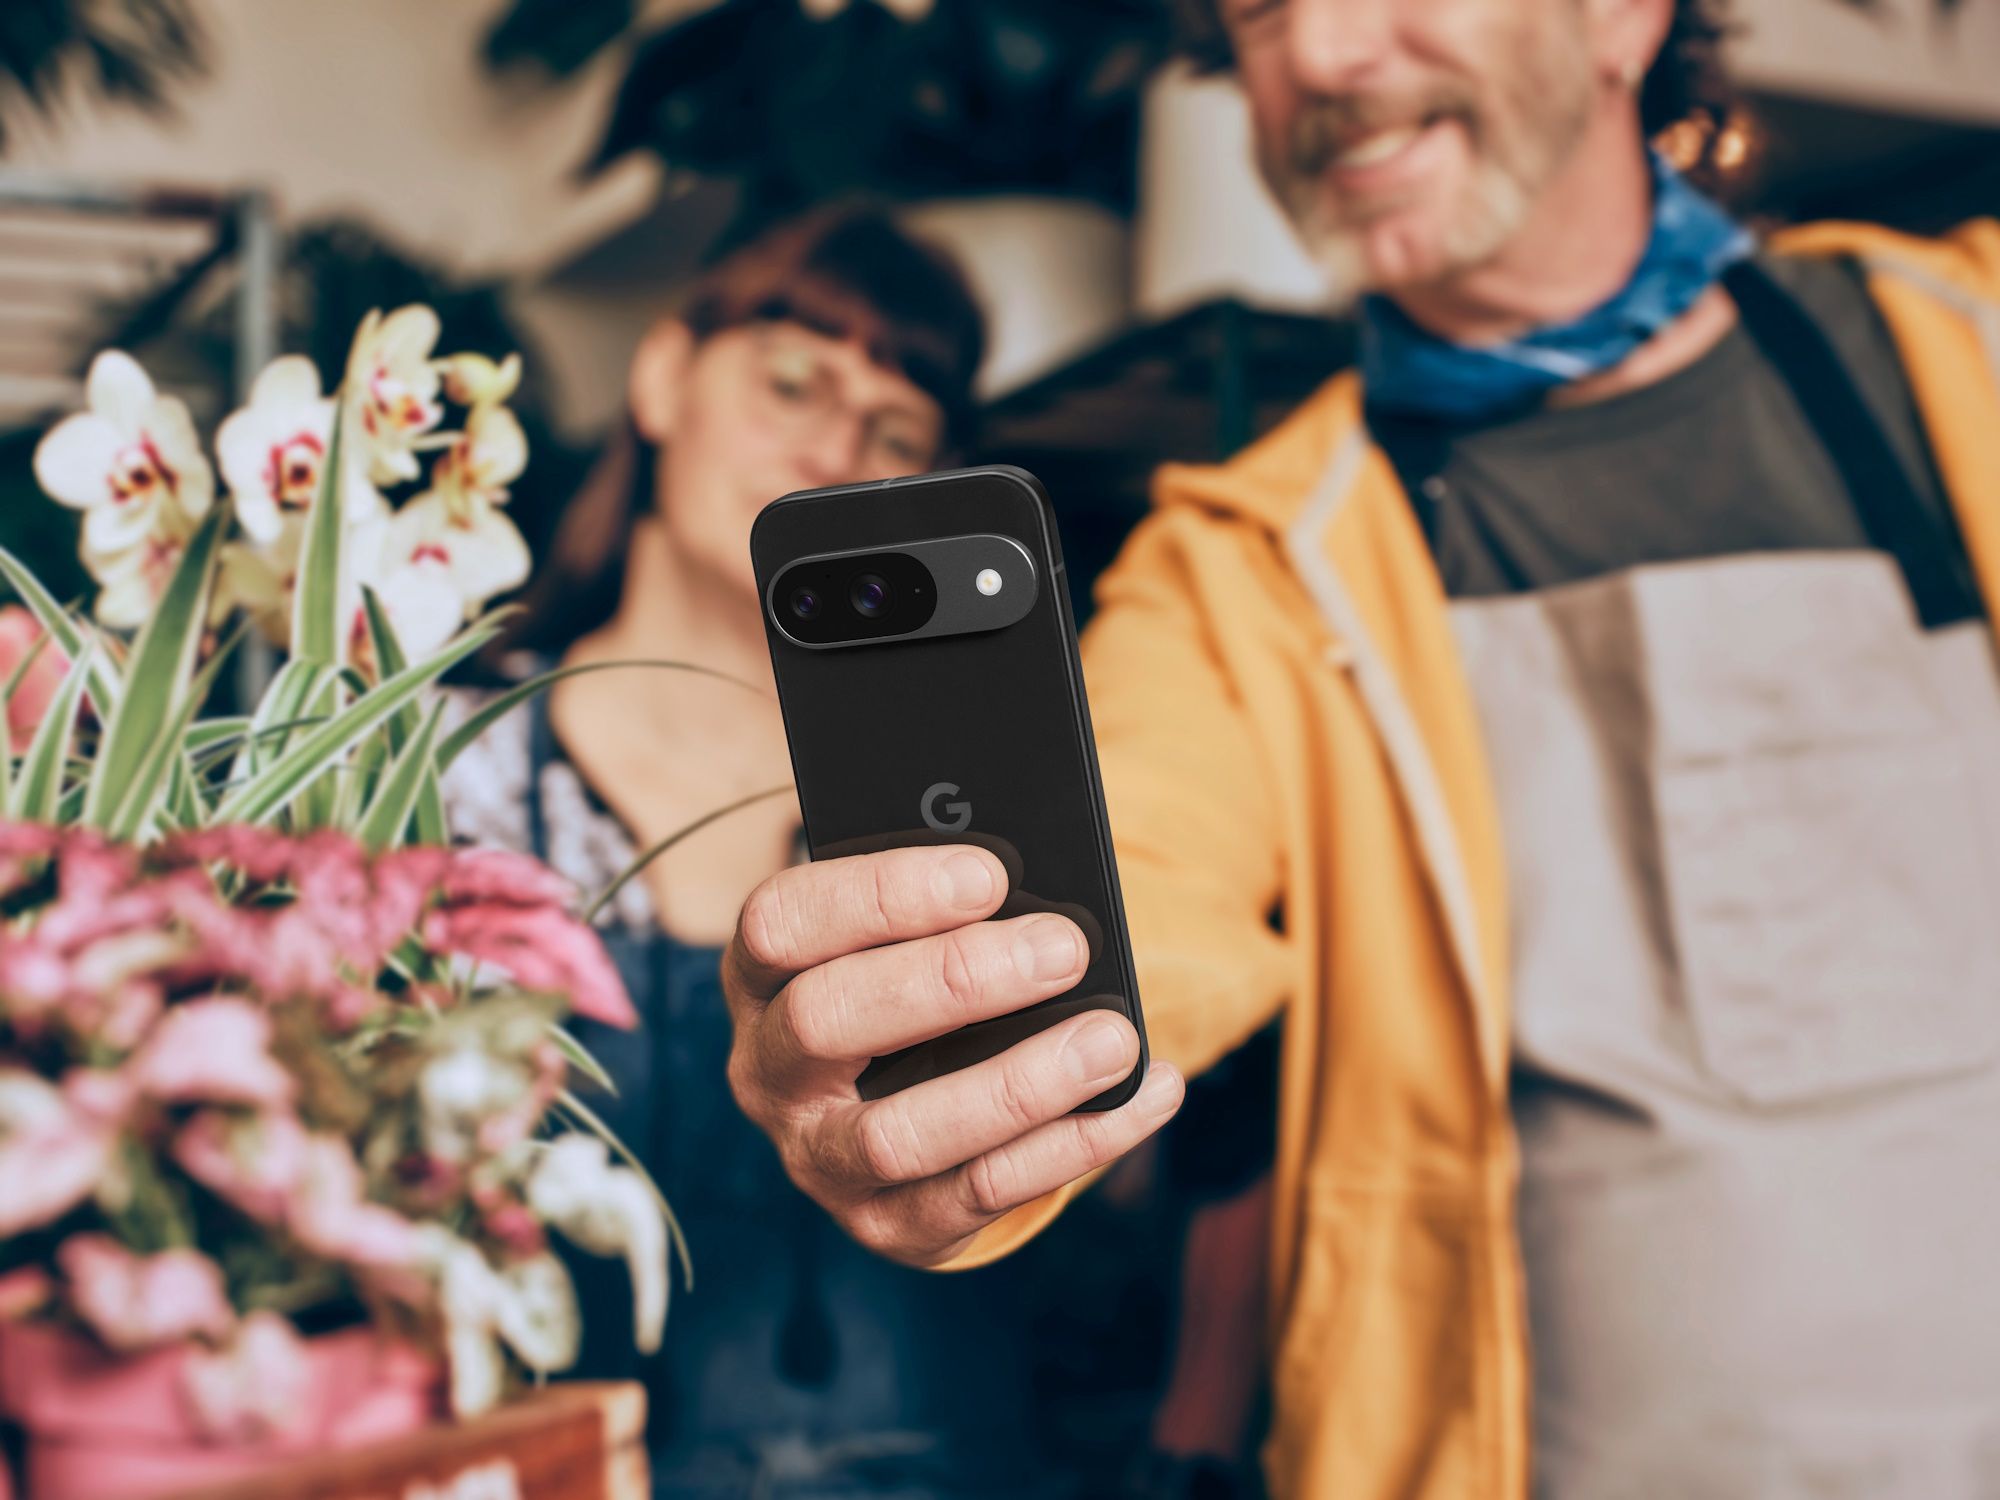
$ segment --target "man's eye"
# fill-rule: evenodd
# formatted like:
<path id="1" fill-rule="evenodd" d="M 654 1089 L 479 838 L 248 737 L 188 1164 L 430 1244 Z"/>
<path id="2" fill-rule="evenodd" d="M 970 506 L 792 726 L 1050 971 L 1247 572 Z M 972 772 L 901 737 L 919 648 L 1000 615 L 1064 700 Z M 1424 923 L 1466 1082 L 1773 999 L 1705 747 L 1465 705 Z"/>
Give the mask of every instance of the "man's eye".
<path id="1" fill-rule="evenodd" d="M 773 372 L 770 377 L 770 386 L 775 393 L 787 400 L 796 402 L 806 400 L 810 393 L 810 382 L 781 372 Z"/>

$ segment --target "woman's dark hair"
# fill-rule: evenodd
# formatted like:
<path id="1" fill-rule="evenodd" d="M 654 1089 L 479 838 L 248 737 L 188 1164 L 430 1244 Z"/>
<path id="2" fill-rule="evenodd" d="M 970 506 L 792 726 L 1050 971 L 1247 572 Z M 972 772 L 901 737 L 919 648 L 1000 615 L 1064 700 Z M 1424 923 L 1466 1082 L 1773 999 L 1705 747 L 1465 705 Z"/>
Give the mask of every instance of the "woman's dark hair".
<path id="1" fill-rule="evenodd" d="M 731 328 L 767 321 L 794 321 L 832 338 L 859 340 L 877 364 L 901 374 L 937 402 L 943 413 L 946 448 L 961 451 L 969 440 L 976 409 L 972 384 L 985 349 L 984 318 L 960 269 L 947 253 L 906 233 L 879 209 L 834 205 L 798 216 L 728 251 L 697 278 L 676 313 L 698 342 Z M 613 617 L 622 593 L 626 553 L 635 523 L 652 507 L 657 454 L 626 415 L 553 527 L 552 540 L 520 602 L 525 608 L 519 623 L 496 644 L 499 653 L 525 649 L 556 653 Z"/>
<path id="2" fill-rule="evenodd" d="M 1726 0 L 1675 0 L 1673 16 L 1667 37 L 1641 85 L 1639 98 L 1642 124 L 1647 136 L 1654 136 L 1685 119 L 1704 126 L 1707 144 L 1712 147 L 1735 99 L 1723 66 L 1723 43 L 1730 30 Z M 1199 71 L 1214 72 L 1233 66 L 1233 56 L 1217 0 L 1173 0 L 1181 51 L 1192 60 Z M 1697 173 L 1712 165 L 1705 157 L 1689 168 Z"/>

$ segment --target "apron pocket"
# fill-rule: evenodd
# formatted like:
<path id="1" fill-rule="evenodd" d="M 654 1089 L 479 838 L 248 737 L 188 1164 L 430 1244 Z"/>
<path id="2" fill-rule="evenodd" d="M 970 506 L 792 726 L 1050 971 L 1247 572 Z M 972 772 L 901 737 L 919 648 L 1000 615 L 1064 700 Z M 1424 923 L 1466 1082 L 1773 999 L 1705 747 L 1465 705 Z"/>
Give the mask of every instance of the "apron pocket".
<path id="1" fill-rule="evenodd" d="M 1761 750 L 1656 767 L 1656 805 L 1670 923 L 1697 1054 L 1711 1077 L 1748 1102 L 1775 1107 L 1977 1067 L 1989 1061 L 1996 1043 L 1993 930 L 1974 791 L 1961 739 L 1942 725 L 1935 733 Z"/>

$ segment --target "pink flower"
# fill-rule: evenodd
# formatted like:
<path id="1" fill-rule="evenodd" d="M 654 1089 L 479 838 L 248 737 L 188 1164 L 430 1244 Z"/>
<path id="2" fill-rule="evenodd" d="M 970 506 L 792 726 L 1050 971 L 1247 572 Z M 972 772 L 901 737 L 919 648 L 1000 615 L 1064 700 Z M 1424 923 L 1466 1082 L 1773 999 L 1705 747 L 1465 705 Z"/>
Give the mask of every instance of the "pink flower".
<path id="1" fill-rule="evenodd" d="M 70 663 L 60 647 L 52 642 L 43 645 L 7 703 L 6 722 L 11 748 L 16 753 L 25 752 L 66 674 Z M 25 607 L 11 604 L 0 608 L 0 688 L 4 686 L 45 635 L 35 617 Z"/>
<path id="2" fill-rule="evenodd" d="M 466 849 L 452 851 L 452 858 L 440 876 L 441 895 L 448 904 L 491 902 L 515 906 L 542 905 L 562 908 L 574 894 L 569 884 L 548 866 L 528 855 L 501 849 Z"/>
<path id="3" fill-rule="evenodd" d="M 337 1136 L 316 1133 L 306 1141 L 302 1169 L 287 1213 L 290 1230 L 304 1247 L 329 1259 L 357 1266 L 392 1268 L 410 1265 L 421 1256 L 422 1244 L 417 1227 L 399 1213 L 364 1199 L 361 1171 L 348 1144 Z"/>
<path id="4" fill-rule="evenodd" d="M 94 1080 L 67 1091 L 21 1069 L 0 1069 L 0 1180 L 7 1188 L 0 1196 L 0 1239 L 53 1222 L 89 1197 L 110 1166 L 119 1126 L 103 1109 Z"/>
<path id="5" fill-rule="evenodd" d="M 204 1101 L 273 1107 L 289 1103 L 295 1089 L 292 1075 L 268 1052 L 273 1029 L 267 1012 L 248 1001 L 221 995 L 182 1003 L 170 1008 L 130 1064 L 134 1081 L 150 1096 L 166 1102 Z"/>
<path id="6" fill-rule="evenodd" d="M 235 1323 L 218 1266 L 196 1250 L 174 1249 L 141 1258 L 103 1234 L 77 1234 L 64 1241 L 55 1254 L 58 1265 L 69 1284 L 71 1306 L 111 1349 L 129 1353 L 197 1335 L 221 1339 Z"/>
<path id="7" fill-rule="evenodd" d="M 305 1168 L 307 1132 L 291 1114 L 267 1113 L 244 1119 L 219 1110 L 203 1110 L 177 1133 L 170 1148 L 173 1159 L 188 1175 L 256 1221 L 272 1226 L 283 1222 L 292 1195 Z"/>
<path id="8" fill-rule="evenodd" d="M 63 837 L 62 831 L 47 825 L 0 821 L 0 897 L 10 895 L 31 878 L 37 866 L 55 852 Z"/>
<path id="9" fill-rule="evenodd" d="M 434 952 L 458 955 L 503 969 L 526 990 L 562 995 L 576 1014 L 627 1029 L 638 1025 L 638 1017 L 616 969 L 596 932 L 556 908 L 545 906 L 511 906 L 483 903 L 448 908 L 431 913 L 424 926 L 424 939 Z"/>
<path id="10" fill-rule="evenodd" d="M 247 1315 L 228 1344 L 215 1350 L 191 1350 L 183 1372 L 184 1392 L 200 1429 L 218 1441 L 248 1442 L 297 1428 L 307 1416 L 310 1373 L 304 1344 L 288 1320 L 273 1312 L 262 1310 Z"/>
<path id="11" fill-rule="evenodd" d="M 0 1275 L 0 1324 L 25 1318 L 37 1313 L 55 1297 L 57 1286 L 53 1278 L 40 1266 L 26 1265 Z"/>

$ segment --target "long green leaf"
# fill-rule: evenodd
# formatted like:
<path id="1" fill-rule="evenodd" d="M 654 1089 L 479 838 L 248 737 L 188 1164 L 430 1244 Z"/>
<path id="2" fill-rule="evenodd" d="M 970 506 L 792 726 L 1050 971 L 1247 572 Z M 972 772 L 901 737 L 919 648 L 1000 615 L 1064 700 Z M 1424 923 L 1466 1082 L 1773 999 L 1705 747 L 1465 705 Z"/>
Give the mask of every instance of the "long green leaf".
<path id="1" fill-rule="evenodd" d="M 553 1042 L 571 1066 L 581 1073 L 593 1084 L 616 1099 L 619 1093 L 611 1076 L 584 1044 L 558 1024 L 550 1023 L 549 1032 Z"/>
<path id="2" fill-rule="evenodd" d="M 0 693 L 0 812 L 9 807 L 13 757 L 10 709 L 14 695 L 53 637 L 44 631 L 15 667 Z"/>
<path id="3" fill-rule="evenodd" d="M 339 662 L 342 633 L 338 619 L 344 530 L 342 471 L 345 463 L 343 433 L 348 394 L 344 389 L 336 394 L 334 415 L 316 496 L 309 514 L 298 565 L 291 634 L 293 659 L 329 664 Z"/>
<path id="4" fill-rule="evenodd" d="M 282 754 L 288 742 L 290 727 L 312 721 L 305 708 L 336 670 L 328 664 L 289 659 L 280 667 L 265 691 L 253 715 L 250 735 L 246 738 L 228 775 L 231 782 L 247 782 L 257 769 Z"/>
<path id="5" fill-rule="evenodd" d="M 442 743 L 437 756 L 440 772 L 449 767 L 459 755 L 508 712 L 563 679 L 604 670 L 643 668 L 680 671 L 721 680 L 761 695 L 761 689 L 727 673 L 693 663 L 662 659 L 622 659 L 609 661 L 584 663 L 549 670 L 501 693 L 475 711 Z"/>
<path id="6" fill-rule="evenodd" d="M 208 699 L 223 666 L 229 661 L 249 625 L 246 620 L 217 648 L 188 685 L 170 720 L 156 737 L 124 797 L 115 805 L 107 827 L 114 838 L 129 840 L 161 821 L 162 803 L 172 767 L 186 764 L 185 741 L 194 713 Z M 127 705 L 134 701 L 136 694 L 128 694 Z"/>
<path id="7" fill-rule="evenodd" d="M 374 589 L 364 586 L 362 590 L 363 605 L 372 648 L 375 658 L 377 679 L 386 679 L 404 670 L 409 663 L 385 609 Z M 417 707 L 413 704 L 389 720 L 389 746 L 392 751 L 399 751 L 418 726 L 421 715 Z"/>
<path id="8" fill-rule="evenodd" d="M 378 684 L 371 693 L 351 704 L 226 796 L 215 812 L 218 821 L 260 822 L 285 808 L 356 743 L 460 661 L 483 647 L 496 632 L 492 629 L 466 631 L 435 655 Z"/>
<path id="9" fill-rule="evenodd" d="M 378 851 L 395 847 L 402 842 L 423 787 L 425 774 L 432 765 L 432 754 L 445 704 L 441 700 L 390 766 L 357 830 L 358 840 L 368 849 Z"/>
<path id="10" fill-rule="evenodd" d="M 135 780 L 179 712 L 192 686 L 189 682 L 206 622 L 206 609 L 216 558 L 229 512 L 217 505 L 198 526 L 154 610 L 139 635 L 128 670 L 125 693 L 112 714 L 94 764 L 84 808 L 85 823 L 107 829 L 132 796 Z"/>
<path id="11" fill-rule="evenodd" d="M 93 648 L 87 645 L 66 674 L 30 744 L 8 813 L 15 818 L 40 822 L 55 822 L 63 797 L 63 770 L 68 756 L 82 692 L 87 679 Z"/>
<path id="12" fill-rule="evenodd" d="M 440 846 L 449 842 L 447 819 L 434 756 L 433 763 L 427 767 L 419 796 L 415 817 L 415 841 L 420 844 Z"/>
<path id="13" fill-rule="evenodd" d="M 21 562 L 4 548 L 0 548 L 0 570 L 48 634 L 54 638 L 71 662 L 83 655 L 88 636 Z M 100 716 L 109 716 L 120 697 L 121 685 L 113 662 L 101 655 L 93 663 L 90 691 Z"/>
<path id="14" fill-rule="evenodd" d="M 791 792 L 790 783 L 762 790 L 717 808 L 657 841 L 628 864 L 593 900 L 583 914 L 583 921 L 592 921 L 599 911 L 652 862 L 683 840 L 714 822 L 754 803 Z"/>

